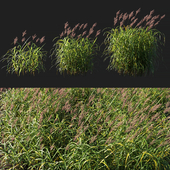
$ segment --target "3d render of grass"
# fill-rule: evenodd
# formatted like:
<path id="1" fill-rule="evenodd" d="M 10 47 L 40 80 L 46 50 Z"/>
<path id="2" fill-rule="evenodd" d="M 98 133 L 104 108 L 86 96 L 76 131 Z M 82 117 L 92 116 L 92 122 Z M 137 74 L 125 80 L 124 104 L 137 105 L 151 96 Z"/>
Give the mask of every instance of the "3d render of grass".
<path id="1" fill-rule="evenodd" d="M 99 29 L 96 34 L 96 38 L 94 41 L 90 40 L 89 36 L 93 33 L 93 29 L 97 24 L 98 23 L 94 23 L 88 34 L 85 39 L 83 37 L 87 31 L 84 31 L 82 36 L 80 33 L 76 41 L 75 37 L 74 39 L 75 34 L 74 32 L 77 28 L 79 24 L 76 25 L 73 29 L 67 28 L 68 24 L 68 23 L 69 22 L 65 23 L 65 32 L 60 35 L 60 38 L 66 34 L 67 32 L 67 37 L 64 37 L 64 39 L 59 39 L 56 44 L 53 45 L 57 47 L 55 49 L 50 56 L 50 57 L 54 54 L 55 56 L 57 67 L 60 72 L 61 73 L 65 71 L 66 70 L 68 74 L 85 73 L 90 69 L 92 71 L 94 65 L 92 61 L 93 59 L 93 55 L 97 52 L 93 49 L 98 48 L 97 44 L 95 44 L 97 37 L 100 33 Z M 34 49 L 33 47 L 29 48 L 31 42 L 30 41 L 27 45 L 24 37 L 21 42 L 25 41 L 25 42 L 21 48 L 21 45 L 16 48 L 16 46 L 8 51 L 2 58 L 3 61 L 8 60 L 8 65 L 7 70 L 10 74 L 10 68 L 12 73 L 15 72 L 18 76 L 22 72 L 24 76 L 24 71 L 26 72 L 30 72 L 34 74 L 35 70 L 39 69 L 37 70 L 43 69 L 44 72 L 46 70 L 43 66 L 43 60 L 46 60 L 46 58 L 41 58 L 43 57 L 43 53 L 47 53 L 46 51 L 42 53 L 41 51 L 40 51 L 42 47 L 40 48 L 36 48 L 34 47 L 38 47 L 33 42 Z M 87 22 L 85 25 L 83 23 L 80 27 L 79 30 L 83 27 L 84 30 L 87 26 Z M 44 40 L 45 36 L 40 39 L 40 45 Z M 14 40 L 14 46 L 18 40 L 17 36 Z M 26 33 L 26 29 L 23 33 L 23 37 Z M 34 40 L 36 36 L 35 34 L 32 38 Z M 9 55 L 10 51 L 11 52 L 13 53 Z M 5 56 L 8 55 L 7 59 Z M 53 40 L 57 38 L 57 37 L 53 39 Z M 38 38 L 36 42 L 39 40 Z"/>
<path id="2" fill-rule="evenodd" d="M 0 108 L 1 112 L 0 119 L 0 156 L 0 167 L 10 163 L 12 169 L 49 169 L 53 170 L 62 169 L 79 169 L 83 170 L 92 169 L 124 169 L 128 170 L 135 169 L 144 169 L 148 170 L 157 169 L 170 169 L 170 153 L 169 138 L 170 134 L 169 130 L 170 118 L 169 114 L 170 108 L 170 89 L 160 88 L 66 88 L 25 88 L 13 89 L 1 93 Z"/>
<path id="3" fill-rule="evenodd" d="M 42 56 L 48 53 L 46 52 L 42 52 L 40 51 L 42 47 L 41 48 L 37 47 L 35 43 L 32 44 L 30 48 L 31 41 L 26 44 L 26 43 L 30 37 L 25 41 L 25 37 L 23 37 L 26 33 L 26 29 L 22 34 L 22 42 L 24 42 L 24 44 L 22 46 L 20 45 L 9 50 L 8 51 L 2 58 L 3 61 L 7 60 L 8 64 L 7 66 L 7 70 L 10 74 L 11 71 L 12 73 L 15 72 L 19 77 L 21 72 L 22 72 L 24 76 L 24 72 L 29 72 L 33 73 L 34 76 L 35 74 L 35 72 L 38 68 L 38 73 L 39 71 L 39 69 L 45 71 L 45 69 L 43 66 L 43 60 L 45 60 L 47 59 Z M 40 39 L 40 44 L 45 40 L 45 36 Z M 18 40 L 17 36 L 14 40 L 14 46 Z M 31 38 L 34 40 L 36 36 L 36 34 Z M 36 41 L 37 42 L 39 41 L 39 37 Z M 6 55 L 8 55 L 9 56 L 5 58 Z M 24 45 L 24 49 L 23 47 Z M 13 54 L 10 54 L 11 53 Z"/>
<path id="4" fill-rule="evenodd" d="M 120 23 L 120 30 L 116 29 L 111 29 L 111 32 L 107 31 L 108 34 L 104 42 L 105 44 L 109 44 L 106 50 L 104 50 L 103 55 L 107 50 L 108 57 L 104 58 L 110 58 L 110 63 L 107 69 L 110 70 L 114 69 L 117 70 L 119 74 L 128 74 L 131 76 L 141 76 L 150 72 L 154 73 L 154 69 L 156 62 L 156 58 L 158 58 L 158 42 L 160 42 L 155 35 L 159 34 L 160 38 L 160 31 L 152 32 L 157 29 L 150 29 L 154 26 L 158 25 L 161 19 L 165 17 L 165 15 L 161 16 L 160 20 L 154 24 L 155 20 L 160 17 L 159 15 L 152 17 L 154 10 L 151 11 L 149 15 L 146 15 L 133 29 L 132 27 L 138 18 L 134 19 L 141 9 L 139 8 L 136 12 L 135 16 L 133 18 L 133 11 L 128 15 L 126 12 L 125 14 L 121 13 L 119 17 L 120 9 L 116 14 L 116 18 L 114 18 L 114 27 L 118 20 L 123 19 Z M 92 61 L 93 57 L 97 52 L 100 48 L 103 43 L 99 46 L 96 44 L 97 37 L 100 33 L 100 30 L 97 31 L 95 40 L 90 40 L 89 36 L 93 33 L 93 29 L 97 23 L 94 23 L 87 36 L 83 38 L 87 31 L 85 31 L 76 38 L 75 37 L 75 31 L 79 25 L 79 22 L 71 31 L 70 27 L 67 29 L 68 23 L 67 21 L 64 27 L 65 31 L 61 33 L 59 40 L 52 46 L 56 46 L 50 57 L 54 54 L 56 62 L 55 64 L 60 73 L 66 72 L 71 75 L 73 74 L 86 73 L 89 69 L 92 71 L 94 65 Z M 6 53 L 13 52 L 8 56 L 12 57 L 10 59 L 3 56 L 3 60 L 7 60 L 11 65 L 8 70 L 9 73 L 11 68 L 17 75 L 19 70 L 19 75 L 21 73 L 33 71 L 33 75 L 36 69 L 43 69 L 43 62 L 41 48 L 29 48 L 30 42 L 23 48 L 19 46 L 19 50 L 15 48 Z M 127 18 L 131 19 L 132 23 L 130 25 L 124 26 L 125 31 L 122 26 L 124 22 Z M 83 24 L 79 27 L 79 31 L 83 27 L 84 30 L 87 26 L 87 22 L 85 25 Z M 147 22 L 144 27 L 140 26 L 138 29 L 137 27 L 145 21 Z M 14 40 L 14 46 L 17 40 L 17 36 Z M 30 51 L 24 51 L 27 46 Z M 67 34 L 67 36 L 62 39 L 60 38 Z M 33 40 L 37 35 L 32 36 Z M 40 43 L 45 41 L 41 39 Z M 23 36 L 26 34 L 24 31 Z M 33 43 L 34 47 L 37 46 Z M 25 39 L 24 37 L 22 43 Z M 164 41 L 165 43 L 165 36 Z"/>
<path id="5" fill-rule="evenodd" d="M 157 51 L 158 43 L 157 45 L 158 40 L 160 42 L 155 35 L 159 33 L 160 35 L 160 31 L 152 33 L 155 29 L 149 30 L 154 26 L 156 26 L 165 15 L 161 16 L 160 20 L 156 23 L 154 24 L 155 20 L 160 17 L 159 16 L 159 15 L 152 17 L 154 10 L 151 11 L 149 15 L 146 15 L 133 29 L 132 27 L 134 24 L 138 19 L 138 18 L 135 19 L 136 15 L 140 12 L 140 7 L 136 12 L 135 16 L 133 18 L 133 11 L 128 15 L 127 13 L 123 14 L 122 12 L 118 18 L 118 16 L 120 12 L 120 10 L 116 13 L 116 17 L 114 19 L 114 26 L 115 26 L 118 20 L 123 19 L 120 23 L 120 30 L 117 29 L 117 27 L 109 32 L 104 42 L 105 44 L 109 44 L 107 48 L 104 52 L 107 51 L 109 55 L 110 61 L 110 63 L 107 69 L 110 70 L 114 69 L 114 67 L 116 71 L 117 69 L 119 74 L 124 74 L 124 75 L 128 74 L 131 76 L 136 76 L 134 75 L 140 76 L 148 74 L 151 72 L 154 73 L 154 69 L 156 62 L 156 58 L 158 58 Z M 124 26 L 125 30 L 122 27 L 122 26 L 124 22 L 127 18 L 132 20 L 133 21 L 130 25 Z M 138 26 L 144 22 L 145 21 L 147 22 L 145 26 L 144 27 L 140 26 L 137 30 L 137 26 Z M 164 43 L 165 41 L 165 36 L 164 38 Z M 147 20 L 152 19 L 149 21 Z"/>
<path id="6" fill-rule="evenodd" d="M 72 74 L 81 73 L 83 74 L 84 72 L 86 73 L 90 68 L 91 72 L 93 68 L 93 61 L 92 63 L 93 56 L 96 52 L 94 49 L 96 48 L 98 51 L 98 47 L 96 43 L 97 37 L 94 41 L 90 41 L 90 40 L 89 36 L 94 32 L 93 28 L 98 24 L 96 23 L 93 24 L 92 28 L 90 28 L 89 33 L 86 37 L 87 38 L 83 38 L 87 31 L 84 31 L 82 35 L 80 34 L 77 38 L 77 39 L 74 38 L 76 34 L 75 34 L 74 30 L 75 31 L 79 25 L 79 22 L 71 31 L 70 27 L 68 28 L 67 29 L 68 23 L 69 22 L 67 22 L 64 27 L 66 31 L 61 33 L 60 38 L 66 34 L 67 32 L 67 36 L 63 39 L 59 39 L 56 44 L 53 45 L 57 47 L 55 49 L 52 54 L 54 54 L 55 50 L 55 58 L 57 66 L 60 73 L 64 72 L 66 70 L 68 74 Z M 88 23 L 84 24 L 86 25 L 82 24 L 79 28 L 79 30 L 83 27 L 84 30 L 86 28 Z M 100 30 L 98 30 L 95 37 L 96 37 L 100 34 Z M 95 47 L 94 48 L 94 43 L 97 46 Z M 57 37 L 53 39 L 53 40 L 57 38 Z M 71 36 L 68 35 L 72 34 L 71 35 Z"/>

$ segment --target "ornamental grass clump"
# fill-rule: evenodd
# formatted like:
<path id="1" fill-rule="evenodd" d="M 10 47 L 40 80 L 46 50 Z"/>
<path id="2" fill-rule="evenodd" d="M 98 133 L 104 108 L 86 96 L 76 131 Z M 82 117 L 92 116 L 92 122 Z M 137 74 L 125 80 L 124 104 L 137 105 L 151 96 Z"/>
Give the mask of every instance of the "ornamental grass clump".
<path id="1" fill-rule="evenodd" d="M 55 64 L 60 73 L 67 71 L 67 74 L 77 74 L 82 73 L 80 74 L 86 73 L 90 68 L 91 72 L 93 68 L 94 63 L 93 65 L 92 59 L 95 58 L 92 56 L 96 54 L 95 48 L 98 49 L 98 47 L 95 43 L 97 39 L 97 37 L 100 33 L 100 30 L 97 31 L 95 40 L 90 40 L 89 36 L 94 32 L 93 28 L 98 24 L 96 23 L 93 24 L 92 28 L 90 28 L 89 33 L 86 37 L 87 38 L 82 37 L 86 34 L 87 31 L 85 31 L 76 38 L 74 38 L 76 34 L 74 32 L 77 28 L 79 26 L 79 30 L 83 27 L 83 31 L 87 26 L 87 22 L 86 24 L 79 25 L 79 22 L 71 31 L 70 26 L 68 29 L 68 22 L 66 22 L 64 27 L 65 31 L 60 34 L 60 38 L 66 34 L 67 32 L 67 36 L 62 39 L 60 39 L 54 44 L 55 48 L 52 54 L 51 55 L 55 54 L 55 60 L 56 60 Z M 53 39 L 53 40 L 57 38 L 57 37 Z"/>
<path id="2" fill-rule="evenodd" d="M 22 88 L 8 90 L 1 95 L 2 98 L 0 102 L 1 109 L 0 122 L 0 156 L 0 166 L 4 166 L 10 162 L 10 169 L 55 169 L 80 169 L 84 170 L 89 169 L 124 169 L 128 170 L 135 169 L 170 169 L 170 148 L 169 144 L 170 138 L 170 99 L 170 89 L 158 88 L 93 88 L 86 89 L 86 88 L 75 89 L 65 88 L 60 89 L 54 88 Z"/>
<path id="3" fill-rule="evenodd" d="M 38 73 L 41 68 L 44 72 L 45 70 L 45 68 L 43 66 L 43 60 L 47 60 L 44 58 L 42 56 L 48 53 L 45 51 L 42 52 L 40 47 L 37 47 L 35 43 L 32 44 L 30 48 L 31 41 L 27 43 L 27 42 L 30 37 L 25 41 L 25 39 L 24 35 L 26 34 L 26 29 L 22 34 L 22 42 L 24 42 L 24 43 L 21 48 L 21 45 L 16 46 L 8 51 L 2 58 L 3 61 L 7 60 L 8 64 L 7 69 L 8 73 L 12 72 L 12 73 L 14 72 L 18 75 L 16 76 L 20 76 L 21 71 L 24 76 L 24 73 L 31 72 L 34 76 L 35 74 L 35 72 L 38 68 Z M 40 39 L 40 44 L 45 40 L 45 36 Z M 18 40 L 18 38 L 17 36 L 14 40 L 14 46 Z M 36 37 L 36 33 L 32 38 L 34 40 Z M 37 42 L 39 41 L 39 37 L 36 41 Z M 8 56 L 6 59 L 5 56 L 8 55 Z"/>
<path id="4" fill-rule="evenodd" d="M 129 15 L 125 12 L 124 16 L 122 12 L 119 17 L 120 10 L 116 13 L 116 17 L 114 19 L 114 27 L 118 21 L 118 20 L 122 19 L 119 26 L 104 33 L 108 33 L 108 34 L 104 42 L 105 44 L 109 44 L 107 48 L 108 49 L 105 49 L 103 53 L 105 53 L 109 55 L 110 59 L 110 65 L 106 68 L 111 70 L 113 69 L 118 70 L 119 75 L 120 74 L 124 74 L 124 75 L 128 74 L 131 76 L 136 76 L 134 75 L 140 76 L 148 74 L 151 72 L 154 73 L 154 68 L 156 65 L 156 58 L 158 58 L 157 52 L 158 42 L 160 42 L 157 37 L 154 36 L 158 34 L 160 38 L 160 31 L 156 31 L 156 29 L 150 29 L 154 26 L 156 26 L 165 15 L 161 16 L 160 20 L 154 24 L 155 20 L 159 18 L 159 15 L 152 17 L 154 10 L 151 11 L 149 15 L 146 15 L 133 29 L 132 26 L 137 22 L 138 18 L 135 19 L 136 15 L 140 12 L 140 7 L 136 12 L 135 16 L 133 18 L 133 10 Z M 131 19 L 132 23 L 129 25 L 123 27 L 123 22 L 128 19 Z M 144 27 L 140 26 L 138 29 L 137 27 L 143 23 L 146 21 L 146 25 Z M 165 41 L 165 36 L 164 38 L 164 43 Z M 108 58 L 107 56 L 105 59 Z M 116 28 L 119 27 L 119 29 Z"/>

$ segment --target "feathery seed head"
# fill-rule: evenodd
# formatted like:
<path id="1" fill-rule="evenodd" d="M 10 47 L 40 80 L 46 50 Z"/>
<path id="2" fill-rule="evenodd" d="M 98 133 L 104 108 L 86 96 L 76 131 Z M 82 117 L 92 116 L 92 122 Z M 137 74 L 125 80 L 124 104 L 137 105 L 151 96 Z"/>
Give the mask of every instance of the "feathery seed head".
<path id="1" fill-rule="evenodd" d="M 101 119 L 102 115 L 97 119 L 97 124 Z"/>
<path id="2" fill-rule="evenodd" d="M 88 23 L 86 23 L 83 28 L 84 29 L 87 27 Z"/>
<path id="3" fill-rule="evenodd" d="M 32 39 L 34 40 L 36 36 L 36 35 L 35 33 L 33 37 L 32 35 Z"/>
<path id="4" fill-rule="evenodd" d="M 43 138 L 42 136 L 40 139 L 40 142 L 42 142 Z"/>
<path id="5" fill-rule="evenodd" d="M 93 115 L 92 115 L 89 120 L 89 124 L 90 122 L 93 117 Z"/>
<path id="6" fill-rule="evenodd" d="M 96 23 L 94 23 L 92 27 L 93 28 L 98 24 Z"/>
<path id="7" fill-rule="evenodd" d="M 112 142 L 111 141 L 111 137 L 110 137 L 106 140 L 105 144 Z"/>
<path id="8" fill-rule="evenodd" d="M 117 18 L 114 18 L 114 26 L 115 26 L 118 20 Z"/>
<path id="9" fill-rule="evenodd" d="M 99 35 L 101 30 L 98 30 L 95 36 L 96 37 Z"/>
<path id="10" fill-rule="evenodd" d="M 129 15 L 129 20 L 133 15 L 134 11 L 132 11 Z"/>
<path id="11" fill-rule="evenodd" d="M 75 30 L 79 25 L 80 23 L 79 23 L 75 26 Z"/>
<path id="12" fill-rule="evenodd" d="M 88 37 L 94 32 L 93 28 L 90 28 L 89 33 L 87 37 Z"/>
<path id="13" fill-rule="evenodd" d="M 40 131 L 39 133 L 35 136 L 39 136 L 40 135 Z"/>
<path id="14" fill-rule="evenodd" d="M 71 32 L 70 26 L 67 30 L 67 37 Z"/>
<path id="15" fill-rule="evenodd" d="M 71 36 L 74 37 L 75 37 L 76 34 L 72 32 Z"/>
<path id="16" fill-rule="evenodd" d="M 155 16 L 154 20 L 155 18 L 155 20 L 159 18 L 160 15 L 156 15 L 158 16 Z"/>
<path id="17" fill-rule="evenodd" d="M 40 44 L 45 40 L 45 36 L 43 36 L 40 40 Z"/>
<path id="18" fill-rule="evenodd" d="M 165 17 L 165 13 L 163 16 L 161 16 L 160 20 Z"/>
<path id="19" fill-rule="evenodd" d="M 136 26 L 136 27 L 140 25 L 143 21 L 142 19 Z"/>
<path id="20" fill-rule="evenodd" d="M 84 129 L 84 134 L 86 130 L 87 130 L 89 126 L 88 124 Z"/>
<path id="21" fill-rule="evenodd" d="M 134 22 L 129 25 L 131 26 L 139 19 L 137 18 L 133 21 Z"/>
<path id="22" fill-rule="evenodd" d="M 153 9 L 150 13 L 151 16 L 154 12 L 154 11 Z"/>
<path id="23" fill-rule="evenodd" d="M 154 26 L 158 25 L 160 21 L 157 22 L 157 24 L 156 22 Z"/>
<path id="24" fill-rule="evenodd" d="M 51 119 L 52 115 L 50 115 L 49 119 L 48 117 L 48 123 L 50 119 Z"/>
<path id="25" fill-rule="evenodd" d="M 23 39 L 22 37 L 22 42 L 25 41 L 25 36 Z"/>
<path id="26" fill-rule="evenodd" d="M 98 135 L 96 135 L 92 137 L 90 141 L 90 144 L 94 142 L 96 140 L 97 136 Z"/>
<path id="27" fill-rule="evenodd" d="M 50 145 L 50 149 L 51 151 L 54 147 L 54 143 L 51 147 Z"/>
<path id="28" fill-rule="evenodd" d="M 10 112 L 13 108 L 14 106 L 13 102 L 10 109 Z"/>
<path id="29" fill-rule="evenodd" d="M 140 8 L 136 11 L 136 15 L 140 12 L 141 8 Z"/>
<path id="30" fill-rule="evenodd" d="M 116 14 L 116 16 L 118 16 L 120 12 L 120 9 Z"/>
<path id="31" fill-rule="evenodd" d="M 72 122 L 75 118 L 76 120 L 77 115 L 76 113 L 72 118 L 71 120 Z"/>
<path id="32" fill-rule="evenodd" d="M 123 16 L 123 20 L 125 21 L 128 17 L 127 13 L 126 12 Z"/>
<path id="33" fill-rule="evenodd" d="M 135 19 L 135 16 L 131 18 L 131 21 Z"/>
<path id="34" fill-rule="evenodd" d="M 162 104 L 157 104 L 159 105 L 155 105 L 148 111 L 150 112 L 148 113 L 153 112 L 159 108 Z"/>
<path id="35" fill-rule="evenodd" d="M 108 115 L 106 119 L 105 118 L 105 123 L 107 123 L 110 119 L 110 117 Z"/>
<path id="36" fill-rule="evenodd" d="M 69 145 L 66 146 L 66 152 L 69 148 Z"/>
<path id="37" fill-rule="evenodd" d="M 79 31 L 83 26 L 84 24 L 83 24 L 79 27 Z"/>
<path id="38" fill-rule="evenodd" d="M 22 37 L 26 34 L 26 30 L 22 33 Z"/>
<path id="39" fill-rule="evenodd" d="M 14 40 L 14 46 L 18 40 L 18 38 L 17 36 Z"/>
<path id="40" fill-rule="evenodd" d="M 30 136 L 29 135 L 26 139 L 28 143 L 30 139 Z"/>
<path id="41" fill-rule="evenodd" d="M 64 29 L 66 29 L 69 24 L 68 25 L 68 20 L 65 24 Z"/>
<path id="42" fill-rule="evenodd" d="M 60 39 L 64 34 L 63 31 L 60 35 Z"/>
<path id="43" fill-rule="evenodd" d="M 120 16 L 119 15 L 119 20 L 122 18 L 123 14 L 122 12 Z"/>
<path id="44" fill-rule="evenodd" d="M 36 41 L 37 43 L 39 41 L 39 37 Z"/>
<path id="45" fill-rule="evenodd" d="M 164 111 L 164 113 L 169 112 L 170 110 L 170 106 L 168 109 L 167 107 Z"/>
<path id="46" fill-rule="evenodd" d="M 57 117 L 54 121 L 54 124 L 58 119 Z"/>

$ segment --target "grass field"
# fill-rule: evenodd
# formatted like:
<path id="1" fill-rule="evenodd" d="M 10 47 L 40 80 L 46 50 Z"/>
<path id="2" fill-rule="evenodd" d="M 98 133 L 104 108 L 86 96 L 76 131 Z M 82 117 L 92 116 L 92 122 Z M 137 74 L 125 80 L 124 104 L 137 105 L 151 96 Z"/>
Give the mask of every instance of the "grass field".
<path id="1" fill-rule="evenodd" d="M 0 167 L 6 166 L 6 162 L 12 169 L 71 169 L 111 169 L 169 169 L 169 148 L 169 123 L 170 89 L 166 88 L 59 88 L 18 88 L 0 92 L 0 130 L 1 134 L 0 139 L 0 160 L 2 164 Z"/>

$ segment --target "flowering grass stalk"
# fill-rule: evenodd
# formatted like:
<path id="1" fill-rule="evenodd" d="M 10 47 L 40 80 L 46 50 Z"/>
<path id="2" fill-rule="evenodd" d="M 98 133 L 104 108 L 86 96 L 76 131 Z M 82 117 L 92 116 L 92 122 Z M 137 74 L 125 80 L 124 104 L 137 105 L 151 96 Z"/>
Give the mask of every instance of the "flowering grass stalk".
<path id="1" fill-rule="evenodd" d="M 122 19 L 119 26 L 104 33 L 108 33 L 108 34 L 104 42 L 105 44 L 109 44 L 107 48 L 107 49 L 104 50 L 103 55 L 107 50 L 107 54 L 109 54 L 110 62 L 110 63 L 107 69 L 110 70 L 114 69 L 119 71 L 117 72 L 120 74 L 124 73 L 124 75 L 128 74 L 132 76 L 138 75 L 141 76 L 145 73 L 145 75 L 150 72 L 154 73 L 154 67 L 156 63 L 156 58 L 158 58 L 157 51 L 158 43 L 156 42 L 160 42 L 157 37 L 154 36 L 161 33 L 158 31 L 153 33 L 154 29 L 151 30 L 152 27 L 157 25 L 160 21 L 161 19 L 165 17 L 165 15 L 162 16 L 158 22 L 154 24 L 155 20 L 159 17 L 159 15 L 155 16 L 152 18 L 151 16 L 154 11 L 154 10 L 151 11 L 149 16 L 145 16 L 133 29 L 132 26 L 137 22 L 138 18 L 135 19 L 136 15 L 140 12 L 140 7 L 136 12 L 135 16 L 133 18 L 133 12 L 132 12 L 128 15 L 126 12 L 124 16 L 122 12 L 118 18 L 118 16 L 120 12 L 120 10 L 116 13 L 116 17 L 114 19 L 114 27 L 119 19 L 120 21 L 121 17 Z M 132 23 L 123 28 L 122 26 L 125 20 L 129 19 L 131 18 Z M 145 26 L 144 27 L 140 26 L 138 29 L 136 28 L 144 22 L 145 21 L 147 22 Z M 117 27 L 121 28 L 118 31 Z M 165 41 L 165 36 L 164 38 L 164 43 Z M 152 19 L 149 21 L 147 20 Z M 108 58 L 107 56 L 105 59 Z"/>
<path id="2" fill-rule="evenodd" d="M 67 36 L 63 39 L 59 39 L 56 44 L 53 45 L 56 46 L 56 47 L 52 54 L 55 54 L 55 58 L 57 67 L 60 73 L 64 72 L 66 70 L 68 74 L 74 74 L 74 75 L 79 73 L 83 74 L 85 71 L 85 73 L 90 69 L 92 72 L 93 65 L 92 60 L 95 53 L 95 48 L 97 49 L 99 47 L 95 43 L 96 42 L 97 38 L 93 41 L 90 40 L 89 37 L 93 32 L 93 28 L 97 25 L 97 23 L 93 24 L 92 28 L 90 28 L 89 34 L 84 39 L 83 37 L 86 33 L 88 31 L 84 31 L 82 35 L 80 34 L 77 38 L 73 38 L 75 37 L 75 31 L 79 25 L 79 22 L 71 31 L 70 27 L 68 28 L 67 29 L 68 23 L 69 22 L 66 22 L 64 27 L 66 31 L 61 33 L 60 38 L 66 34 L 67 32 Z M 79 30 L 83 27 L 84 30 L 87 26 L 87 22 L 85 25 L 83 23 L 79 28 Z M 100 34 L 100 30 L 98 30 L 95 37 L 96 37 Z M 94 47 L 94 43 L 96 46 L 97 47 Z M 53 40 L 57 38 L 57 37 L 53 39 Z"/>
<path id="3" fill-rule="evenodd" d="M 170 150 L 169 141 L 170 133 L 169 129 L 170 123 L 170 104 L 169 97 L 170 89 L 158 88 L 92 88 L 86 89 L 82 88 L 78 89 L 36 88 L 22 88 L 18 89 L 12 89 L 2 93 L 0 103 L 0 108 L 1 112 L 0 117 L 0 156 L 0 168 L 10 164 L 11 169 L 80 169 L 84 170 L 89 169 L 124 169 L 128 170 L 133 169 L 170 169 Z"/>
<path id="4" fill-rule="evenodd" d="M 42 52 L 40 51 L 42 47 L 41 48 L 37 47 L 35 43 L 32 44 L 30 48 L 30 43 L 32 42 L 27 43 L 27 42 L 30 37 L 25 41 L 25 38 L 26 37 L 22 38 L 22 42 L 26 41 L 25 42 L 22 46 L 20 45 L 9 50 L 8 51 L 2 58 L 3 61 L 7 60 L 8 63 L 7 70 L 10 74 L 11 71 L 12 73 L 14 72 L 19 76 L 21 72 L 22 72 L 24 76 L 24 71 L 25 73 L 29 71 L 29 72 L 33 73 L 34 76 L 35 74 L 35 72 L 38 68 L 38 73 L 40 69 L 44 69 L 42 70 L 45 71 L 45 69 L 43 66 L 43 55 L 48 52 Z M 45 40 L 45 36 L 40 39 L 40 44 Z M 15 45 L 18 39 L 17 36 L 14 40 L 14 45 Z M 22 37 L 26 34 L 26 30 L 22 33 Z M 35 34 L 32 38 L 34 40 L 36 36 Z M 35 41 L 38 42 L 39 38 Z M 5 56 L 8 55 L 8 56 L 6 59 Z"/>

